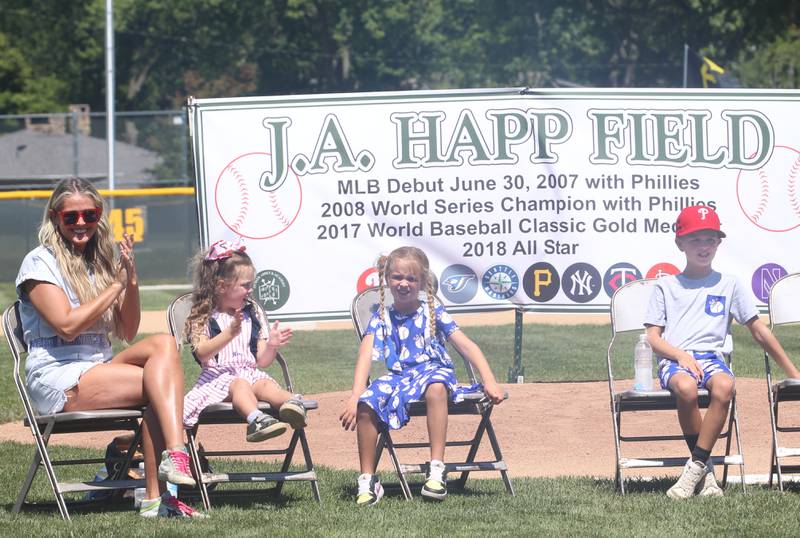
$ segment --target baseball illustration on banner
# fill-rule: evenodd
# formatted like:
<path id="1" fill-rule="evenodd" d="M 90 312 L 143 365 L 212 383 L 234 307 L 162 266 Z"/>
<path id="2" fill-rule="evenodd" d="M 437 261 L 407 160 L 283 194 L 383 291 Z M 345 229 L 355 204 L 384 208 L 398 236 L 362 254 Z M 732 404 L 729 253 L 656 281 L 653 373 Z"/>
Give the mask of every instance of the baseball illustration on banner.
<path id="1" fill-rule="evenodd" d="M 789 147 L 776 145 L 769 161 L 758 170 L 741 170 L 737 178 L 736 189 L 740 208 L 748 219 L 759 228 L 771 232 L 787 232 L 800 226 L 800 192 L 798 192 L 798 181 L 800 174 L 800 151 Z"/>
<path id="2" fill-rule="evenodd" d="M 302 189 L 299 177 L 292 171 L 287 179 L 278 188 L 267 190 L 261 186 L 261 179 L 265 172 L 270 171 L 271 161 L 269 153 L 259 152 L 252 152 L 238 156 L 223 168 L 218 177 L 215 189 L 215 205 L 220 218 L 230 230 L 248 239 L 266 239 L 279 235 L 291 226 L 299 214 L 302 204 Z"/>

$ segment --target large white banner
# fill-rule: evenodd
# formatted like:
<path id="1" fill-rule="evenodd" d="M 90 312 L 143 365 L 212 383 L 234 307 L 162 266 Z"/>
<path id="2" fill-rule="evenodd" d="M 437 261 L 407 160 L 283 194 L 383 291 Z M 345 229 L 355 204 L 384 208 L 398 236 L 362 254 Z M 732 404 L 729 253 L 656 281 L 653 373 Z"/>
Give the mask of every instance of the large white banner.
<path id="1" fill-rule="evenodd" d="M 440 283 L 440 294 L 452 310 L 477 311 L 521 306 L 538 312 L 606 312 L 612 291 L 631 279 L 679 272 L 685 260 L 674 244 L 673 224 L 680 209 L 702 203 L 717 208 L 726 235 L 714 265 L 745 280 L 760 305 L 765 304 L 772 281 L 797 269 L 800 243 L 800 128 L 800 91 L 596 90 L 539 90 L 500 89 L 191 100 L 189 108 L 195 163 L 201 241 L 206 245 L 218 239 L 242 237 L 258 269 L 254 294 L 278 319 L 342 319 L 358 289 L 378 283 L 372 266 L 378 256 L 406 243 L 425 249 Z"/>

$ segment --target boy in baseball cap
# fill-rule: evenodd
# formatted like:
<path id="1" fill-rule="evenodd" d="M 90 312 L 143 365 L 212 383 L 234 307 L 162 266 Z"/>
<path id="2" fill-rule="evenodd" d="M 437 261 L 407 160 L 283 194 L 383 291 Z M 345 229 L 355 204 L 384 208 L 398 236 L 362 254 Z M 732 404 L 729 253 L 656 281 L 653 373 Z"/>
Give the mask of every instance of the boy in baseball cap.
<path id="1" fill-rule="evenodd" d="M 724 357 L 732 351 L 732 341 L 729 337 L 732 318 L 750 330 L 754 338 L 790 377 L 800 378 L 800 374 L 768 327 L 760 320 L 753 296 L 739 279 L 713 270 L 712 263 L 724 234 L 721 230 L 720 219 L 714 208 L 707 205 L 685 207 L 677 218 L 675 243 L 686 258 L 685 268 L 680 274 L 662 277 L 657 282 L 646 313 L 645 324 L 649 342 L 659 360 L 659 376 L 662 388 L 670 390 L 676 396 L 679 422 L 691 454 L 678 481 L 668 490 L 667 495 L 673 498 L 687 498 L 697 494 L 703 496 L 722 496 L 723 492 L 715 480 L 710 455 L 727 418 L 729 404 L 734 394 L 734 377 Z M 704 417 L 699 412 L 697 390 L 703 388 L 709 389 L 710 402 Z"/>

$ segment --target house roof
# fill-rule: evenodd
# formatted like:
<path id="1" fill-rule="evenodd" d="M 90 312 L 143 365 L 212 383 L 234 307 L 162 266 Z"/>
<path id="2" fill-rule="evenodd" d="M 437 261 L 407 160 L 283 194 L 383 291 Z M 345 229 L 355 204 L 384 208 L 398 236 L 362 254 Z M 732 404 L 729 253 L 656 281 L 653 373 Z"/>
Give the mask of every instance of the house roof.
<path id="1" fill-rule="evenodd" d="M 24 129 L 0 137 L 0 186 L 6 188 L 51 186 L 56 181 L 66 176 L 76 175 L 89 179 L 103 179 L 102 183 L 107 184 L 107 140 L 78 133 L 51 134 Z M 114 146 L 115 160 L 115 185 L 120 186 L 133 186 L 156 179 L 152 171 L 162 160 L 157 153 L 137 146 L 117 141 Z"/>

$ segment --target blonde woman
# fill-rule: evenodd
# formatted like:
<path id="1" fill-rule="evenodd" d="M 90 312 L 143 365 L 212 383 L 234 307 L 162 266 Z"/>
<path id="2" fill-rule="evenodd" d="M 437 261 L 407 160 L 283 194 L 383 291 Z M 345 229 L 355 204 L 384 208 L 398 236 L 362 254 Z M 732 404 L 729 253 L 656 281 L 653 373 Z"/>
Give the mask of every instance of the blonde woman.
<path id="1" fill-rule="evenodd" d="M 139 513 L 144 517 L 165 516 L 191 517 L 200 514 L 166 492 L 164 481 L 194 486 L 182 438 L 183 369 L 174 341 L 169 335 L 154 335 L 132 344 L 116 355 L 112 354 L 109 333 L 130 343 L 137 334 L 140 320 L 140 301 L 132 238 L 126 234 L 117 257 L 103 201 L 95 188 L 87 180 L 72 177 L 62 180 L 55 188 L 48 202 L 39 231 L 40 245 L 25 256 L 16 280 L 24 338 L 30 350 L 26 365 L 26 377 L 29 393 L 38 413 L 146 406 L 143 419 L 142 438 L 146 477 L 146 498 Z M 160 465 L 156 458 L 161 453 Z"/>

